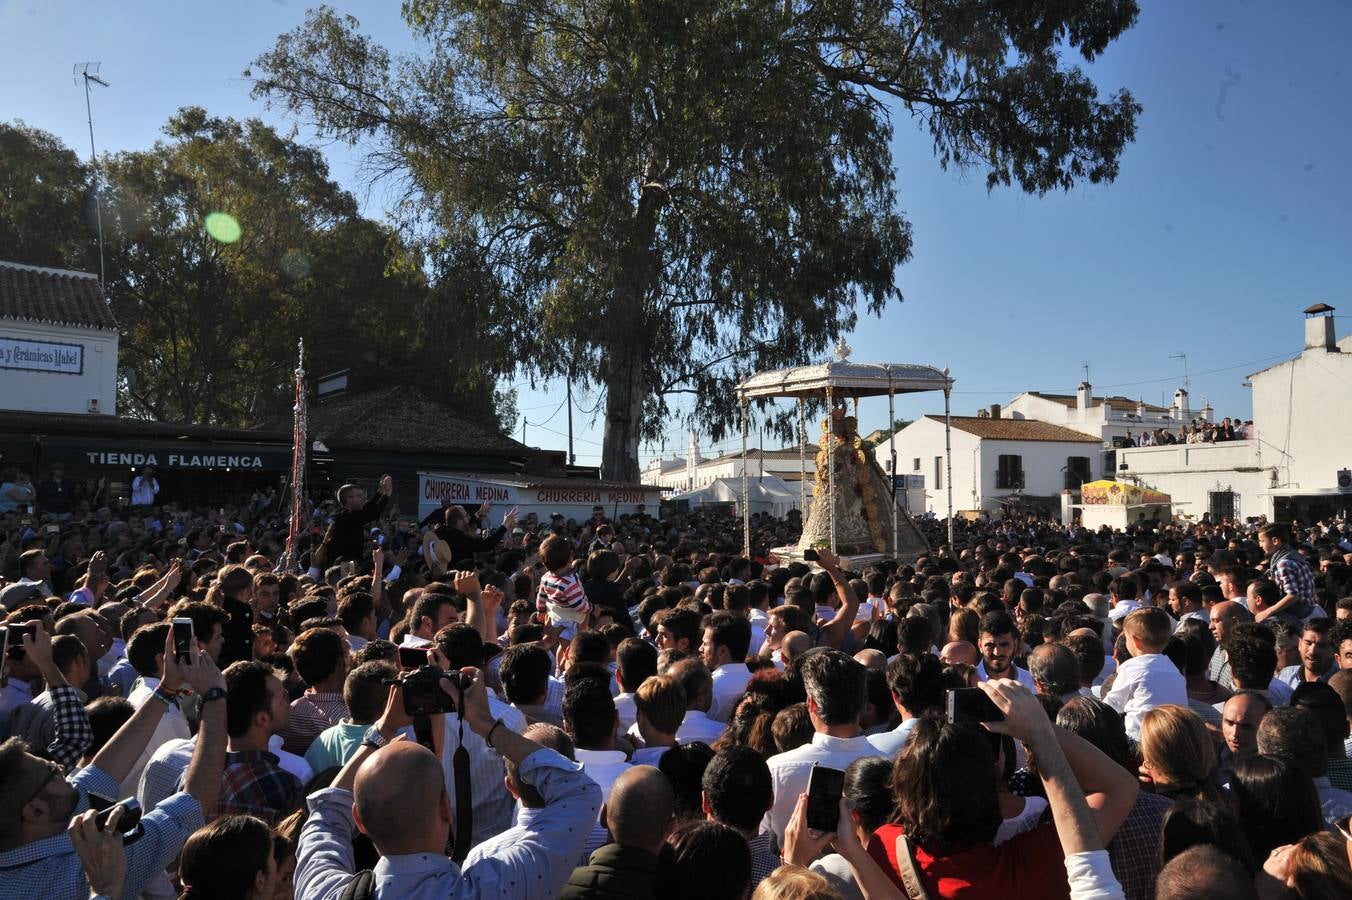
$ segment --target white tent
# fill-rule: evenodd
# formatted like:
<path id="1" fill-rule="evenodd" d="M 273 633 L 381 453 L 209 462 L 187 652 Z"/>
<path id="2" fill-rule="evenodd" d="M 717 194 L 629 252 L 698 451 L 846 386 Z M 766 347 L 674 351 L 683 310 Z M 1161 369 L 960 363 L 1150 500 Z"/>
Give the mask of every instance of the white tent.
<path id="1" fill-rule="evenodd" d="M 768 513 L 778 518 L 783 518 L 793 509 L 800 505 L 800 492 L 776 476 L 766 475 L 762 477 L 751 476 L 748 480 L 748 503 L 751 513 Z M 706 503 L 741 503 L 741 479 L 718 478 L 697 490 L 669 497 L 669 501 L 686 501 L 692 509 Z"/>

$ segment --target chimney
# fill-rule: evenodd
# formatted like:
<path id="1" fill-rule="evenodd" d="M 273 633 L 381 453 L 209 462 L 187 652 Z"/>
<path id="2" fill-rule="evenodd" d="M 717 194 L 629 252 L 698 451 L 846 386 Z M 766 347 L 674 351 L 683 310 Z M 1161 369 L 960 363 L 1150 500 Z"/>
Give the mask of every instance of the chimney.
<path id="1" fill-rule="evenodd" d="M 1000 404 L 990 404 L 989 411 L 990 418 L 995 419 L 1001 418 L 1001 413 L 1002 409 Z"/>
<path id="2" fill-rule="evenodd" d="M 1337 352 L 1333 313 L 1335 309 L 1322 301 L 1304 310 L 1305 317 L 1305 333 L 1304 350 L 1321 349 L 1327 352 Z"/>
<path id="3" fill-rule="evenodd" d="M 1082 381 L 1077 388 L 1077 410 L 1079 411 L 1081 420 L 1085 418 L 1089 409 L 1092 405 L 1092 387 L 1088 381 Z"/>
<path id="4" fill-rule="evenodd" d="M 1175 390 L 1171 411 L 1172 417 L 1179 421 L 1185 421 L 1189 412 L 1188 405 L 1188 392 L 1183 387 Z"/>

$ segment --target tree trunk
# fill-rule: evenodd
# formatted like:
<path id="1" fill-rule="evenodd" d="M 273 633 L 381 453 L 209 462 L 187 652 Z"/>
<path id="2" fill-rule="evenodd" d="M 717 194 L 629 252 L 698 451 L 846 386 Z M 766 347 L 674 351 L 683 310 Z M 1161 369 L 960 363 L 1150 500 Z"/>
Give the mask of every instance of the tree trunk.
<path id="1" fill-rule="evenodd" d="M 635 483 L 639 480 L 638 452 L 642 422 L 642 411 L 648 388 L 643 379 L 644 367 L 643 341 L 635 341 L 615 347 L 608 354 L 604 380 L 606 392 L 606 415 L 604 425 L 601 476 L 607 480 Z"/>
<path id="2" fill-rule="evenodd" d="M 606 416 L 604 428 L 601 473 L 603 479 L 635 483 L 639 480 L 638 449 L 641 435 L 643 407 L 649 387 L 645 379 L 651 335 L 643 304 L 655 278 L 652 244 L 656 233 L 657 217 L 664 202 L 665 192 L 648 187 L 642 191 L 627 239 L 619 250 L 621 266 L 604 327 L 608 329 L 604 352 L 605 364 L 603 379 L 606 390 Z"/>

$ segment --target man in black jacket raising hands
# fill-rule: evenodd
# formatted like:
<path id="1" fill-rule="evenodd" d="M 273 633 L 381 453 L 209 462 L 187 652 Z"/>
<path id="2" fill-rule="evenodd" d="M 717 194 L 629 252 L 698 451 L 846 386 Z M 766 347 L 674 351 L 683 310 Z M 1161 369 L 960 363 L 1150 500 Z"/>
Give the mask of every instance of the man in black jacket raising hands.
<path id="1" fill-rule="evenodd" d="M 331 564 L 346 560 L 361 562 L 365 556 L 365 527 L 371 522 L 379 518 L 388 502 L 393 488 L 392 477 L 387 474 L 380 480 L 376 494 L 368 500 L 363 488 L 353 484 L 345 484 L 338 490 L 337 497 L 341 508 L 332 520 L 323 541 L 326 561 Z"/>

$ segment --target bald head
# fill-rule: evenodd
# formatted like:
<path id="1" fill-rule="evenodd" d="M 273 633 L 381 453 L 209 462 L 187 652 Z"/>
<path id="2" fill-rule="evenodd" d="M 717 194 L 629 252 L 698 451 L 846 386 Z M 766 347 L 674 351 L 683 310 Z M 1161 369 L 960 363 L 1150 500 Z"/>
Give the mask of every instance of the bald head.
<path id="1" fill-rule="evenodd" d="M 939 660 L 945 664 L 964 664 L 976 666 L 979 660 L 979 656 L 976 647 L 967 641 L 955 641 L 947 644 L 942 648 Z"/>
<path id="2" fill-rule="evenodd" d="M 660 851 L 672 823 L 675 799 L 670 782 L 658 768 L 646 764 L 628 768 L 614 783 L 602 813 L 603 821 L 613 841 L 623 846 L 644 849 L 656 854 Z"/>
<path id="3" fill-rule="evenodd" d="M 354 791 L 354 812 L 360 826 L 383 856 L 422 852 L 443 853 L 451 823 L 450 805 L 445 790 L 442 766 L 436 755 L 421 745 L 409 742 L 400 742 L 389 745 L 374 753 L 362 763 L 356 775 Z"/>
<path id="4" fill-rule="evenodd" d="M 1250 620 L 1252 616 L 1245 608 L 1235 601 L 1229 600 L 1214 604 L 1208 614 L 1209 626 L 1215 640 L 1219 643 L 1224 643 L 1233 627 L 1237 622 Z"/>
<path id="5" fill-rule="evenodd" d="M 887 658 L 881 651 L 873 648 L 858 651 L 854 656 L 854 660 L 865 666 L 866 669 L 872 670 L 885 671 L 887 664 Z"/>
<path id="6" fill-rule="evenodd" d="M 787 664 L 804 653 L 811 648 L 811 640 L 808 635 L 800 631 L 793 631 L 785 635 L 781 642 L 781 659 Z"/>
<path id="7" fill-rule="evenodd" d="M 1191 847 L 1171 859 L 1161 870 L 1157 878 L 1156 891 L 1157 900 L 1249 900 L 1258 896 L 1252 880 L 1248 877 L 1240 863 L 1210 844 L 1200 844 Z"/>

